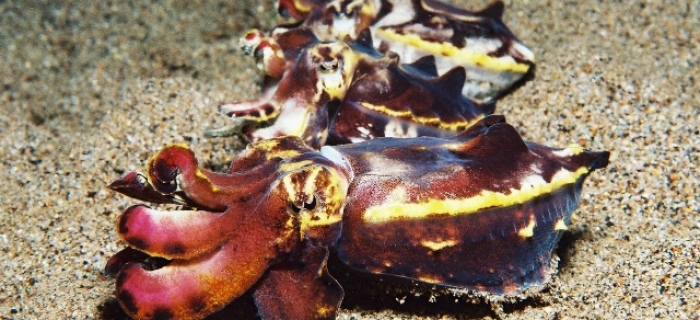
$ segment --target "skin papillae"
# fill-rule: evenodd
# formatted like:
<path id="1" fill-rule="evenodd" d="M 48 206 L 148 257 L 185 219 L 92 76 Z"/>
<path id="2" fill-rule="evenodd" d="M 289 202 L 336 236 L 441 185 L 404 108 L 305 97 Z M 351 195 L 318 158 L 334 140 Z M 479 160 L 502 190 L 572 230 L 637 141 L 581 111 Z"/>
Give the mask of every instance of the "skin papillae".
<path id="1" fill-rule="evenodd" d="M 553 249 L 576 208 L 584 179 L 594 170 L 607 166 L 609 153 L 589 151 L 577 146 L 559 149 L 524 141 L 502 116 L 489 116 L 453 138 L 380 138 L 360 143 L 333 147 L 327 146 L 318 151 L 306 146 L 300 138 L 291 136 L 255 142 L 235 158 L 226 174 L 201 169 L 193 152 L 182 144 L 165 147 L 149 161 L 147 174 L 129 173 L 109 186 L 114 190 L 134 198 L 153 203 L 185 204 L 180 210 L 166 211 L 139 205 L 127 209 L 118 219 L 118 234 L 129 246 L 108 261 L 107 272 L 116 275 L 116 295 L 125 311 L 135 319 L 202 319 L 250 290 L 262 319 L 334 319 L 345 293 L 325 267 L 329 254 L 338 254 L 339 261 L 359 270 L 443 286 L 468 289 L 478 293 L 514 295 L 546 283 Z"/>
<path id="2" fill-rule="evenodd" d="M 220 106 L 219 111 L 233 118 L 238 122 L 233 128 L 242 132 L 249 140 L 256 141 L 288 135 L 300 136 L 307 145 L 317 149 L 324 145 L 334 145 L 368 140 L 379 137 L 449 136 L 465 129 L 495 110 L 495 103 L 478 104 L 464 97 L 461 92 L 466 76 L 464 68 L 457 67 L 439 77 L 433 56 L 426 56 L 410 64 L 402 64 L 398 55 L 391 53 L 381 53 L 372 48 L 370 32 L 366 32 L 355 41 L 320 42 L 308 28 L 296 28 L 281 35 L 277 40 L 287 48 L 294 48 L 274 57 L 286 57 L 278 64 L 287 66 L 280 79 L 267 81 L 261 95 L 253 100 L 227 103 Z M 228 128 L 221 131 L 210 131 L 210 135 L 221 135 L 228 132 Z"/>
<path id="3" fill-rule="evenodd" d="M 534 54 L 511 31 L 502 21 L 504 5 L 501 1 L 496 1 L 480 11 L 471 11 L 458 8 L 447 3 L 433 0 L 279 0 L 278 7 L 279 13 L 297 20 L 296 24 L 278 27 L 271 32 L 269 37 L 251 41 L 256 37 L 243 38 L 244 46 L 250 49 L 263 42 L 261 48 L 267 48 L 286 32 L 299 26 L 309 28 L 322 42 L 358 38 L 363 30 L 370 29 L 373 36 L 375 48 L 383 52 L 391 51 L 401 56 L 404 62 L 410 63 L 426 55 L 432 55 L 436 58 L 439 74 L 443 74 L 457 66 L 467 68 L 467 77 L 462 90 L 465 96 L 477 101 L 487 101 L 496 99 L 531 77 L 535 62 Z M 279 60 L 262 59 L 263 68 L 271 77 L 279 77 Z M 286 51 L 290 42 L 280 43 L 278 49 Z"/>

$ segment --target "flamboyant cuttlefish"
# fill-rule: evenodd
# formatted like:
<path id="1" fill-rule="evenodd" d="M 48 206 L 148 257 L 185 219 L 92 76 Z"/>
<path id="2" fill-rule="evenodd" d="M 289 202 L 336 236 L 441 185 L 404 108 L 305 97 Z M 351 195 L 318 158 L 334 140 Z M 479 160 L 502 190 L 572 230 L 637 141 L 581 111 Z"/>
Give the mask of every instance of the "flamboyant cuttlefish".
<path id="1" fill-rule="evenodd" d="M 234 159 L 227 173 L 217 173 L 200 168 L 193 152 L 182 144 L 165 147 L 149 161 L 147 175 L 132 172 L 110 185 L 113 190 L 147 202 L 184 205 L 180 211 L 162 211 L 139 205 L 128 208 L 118 219 L 118 234 L 130 246 L 109 260 L 106 271 L 117 275 L 116 295 L 125 311 L 135 319 L 199 319 L 209 315 L 250 290 L 262 319 L 334 319 L 345 293 L 325 266 L 330 253 L 344 264 L 369 273 L 389 275 L 435 285 L 463 288 L 479 293 L 515 295 L 527 289 L 542 286 L 549 274 L 552 252 L 578 204 L 584 179 L 594 170 L 608 165 L 608 153 L 589 151 L 577 146 L 560 149 L 523 141 L 514 128 L 504 122 L 503 116 L 489 116 L 454 137 L 384 138 L 314 150 L 297 137 L 290 136 L 254 142 Z M 164 262 L 153 265 L 147 262 L 155 257 Z"/>
<path id="2" fill-rule="evenodd" d="M 216 136 L 240 132 L 252 141 L 288 135 L 301 136 L 311 147 L 368 140 L 377 137 L 447 136 L 461 130 L 495 110 L 495 99 L 533 71 L 534 61 L 533 55 L 502 22 L 503 4 L 497 1 L 480 12 L 465 11 L 433 0 L 383 0 L 279 0 L 279 11 L 301 20 L 297 25 L 277 27 L 268 36 L 254 29 L 241 39 L 243 51 L 259 57 L 259 66 L 266 72 L 261 95 L 254 100 L 222 104 L 219 111 L 237 120 L 235 125 L 220 129 L 207 131 L 209 135 Z"/>
<path id="3" fill-rule="evenodd" d="M 260 53 L 267 58 L 261 60 L 268 75 L 274 78 L 279 77 L 281 66 L 278 59 L 271 58 L 291 49 L 288 45 L 298 45 L 292 42 L 276 41 L 286 33 L 300 26 L 308 28 L 322 41 L 332 41 L 358 38 L 363 30 L 370 29 L 374 38 L 374 47 L 383 52 L 391 51 L 402 57 L 404 62 L 409 63 L 427 55 L 435 56 L 439 75 L 459 66 L 466 68 L 467 76 L 462 89 L 464 95 L 476 101 L 494 100 L 532 73 L 535 61 L 534 55 L 508 28 L 502 21 L 504 5 L 499 0 L 480 11 L 468 11 L 437 0 L 280 0 L 278 4 L 279 12 L 300 21 L 296 24 L 276 27 L 267 38 L 255 30 L 241 40 L 249 53 L 262 42 Z"/>
<path id="4" fill-rule="evenodd" d="M 303 43 L 305 46 L 289 46 L 300 50 L 286 56 L 294 56 L 293 62 L 283 59 L 280 64 L 290 64 L 280 79 L 265 86 L 261 96 L 253 100 L 223 104 L 219 111 L 239 121 L 232 129 L 241 131 L 245 136 L 253 141 L 291 135 L 300 136 L 310 147 L 319 148 L 327 143 L 331 145 L 362 141 L 380 137 L 448 136 L 465 129 L 480 119 L 494 112 L 495 103 L 478 104 L 462 96 L 461 89 L 466 77 L 464 68 L 458 67 L 438 77 L 433 56 L 426 56 L 410 64 L 401 64 L 398 56 L 392 53 L 379 53 L 371 47 L 371 37 L 367 31 L 355 41 L 319 42 L 308 28 L 295 28 L 279 38 L 280 43 L 293 42 Z M 260 123 L 272 123 L 259 129 Z M 221 134 L 211 130 L 209 134 Z"/>

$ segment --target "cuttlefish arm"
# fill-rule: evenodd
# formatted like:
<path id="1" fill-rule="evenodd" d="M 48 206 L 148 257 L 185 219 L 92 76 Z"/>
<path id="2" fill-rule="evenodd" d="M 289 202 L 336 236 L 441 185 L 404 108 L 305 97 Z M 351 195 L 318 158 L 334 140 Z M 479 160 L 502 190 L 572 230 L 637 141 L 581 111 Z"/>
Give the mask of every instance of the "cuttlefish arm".
<path id="1" fill-rule="evenodd" d="M 228 173 L 215 173 L 199 168 L 193 153 L 186 146 L 175 145 L 164 148 L 149 161 L 147 180 L 133 179 L 132 173 L 112 184 L 117 191 L 128 190 L 127 195 L 140 199 L 168 200 L 167 195 L 177 193 L 196 209 L 171 211 L 157 210 L 141 205 L 129 207 L 117 220 L 118 235 L 130 246 L 108 261 L 107 273 L 117 273 L 116 295 L 124 310 L 134 319 L 200 319 L 218 310 L 250 289 L 263 278 L 272 277 L 265 274 L 269 268 L 282 262 L 301 263 L 304 267 L 290 273 L 305 279 L 317 274 L 327 282 L 329 275 L 318 270 L 325 270 L 326 247 L 337 241 L 340 230 L 340 216 L 347 186 L 347 177 L 341 168 L 304 145 L 297 137 L 283 140 L 270 140 L 252 145 L 236 159 Z M 328 305 L 328 310 L 337 310 L 338 300 Z M 139 188 L 146 190 L 144 197 L 134 193 Z M 163 198 L 153 197 L 153 192 L 163 193 Z M 332 292 L 336 289 L 332 285 L 327 289 Z M 127 186 L 136 181 L 132 189 Z"/>
<path id="2" fill-rule="evenodd" d="M 257 29 L 249 30 L 244 36 L 239 39 L 239 45 L 244 54 L 251 55 L 256 58 L 258 68 L 263 71 L 266 76 L 277 79 L 281 78 L 284 72 L 291 69 L 300 53 L 303 49 L 314 43 L 318 43 L 319 40 L 311 29 L 303 27 L 295 27 L 290 29 L 283 27 L 277 27 L 267 35 Z"/>
<path id="3" fill-rule="evenodd" d="M 235 120 L 234 124 L 221 128 L 211 129 L 206 132 L 207 136 L 217 137 L 230 136 L 241 132 L 248 140 L 255 141 L 281 135 L 286 132 L 300 130 L 296 127 L 272 128 L 259 131 L 255 128 L 276 119 L 285 109 L 302 108 L 303 103 L 313 99 L 312 85 L 306 81 L 299 82 L 305 75 L 305 70 L 295 68 L 297 58 L 305 48 L 318 41 L 311 30 L 304 28 L 296 28 L 277 35 L 266 35 L 256 29 L 251 30 L 240 39 L 239 43 L 243 52 L 256 58 L 258 68 L 264 72 L 264 78 L 260 95 L 254 99 L 221 103 L 218 107 L 219 112 Z M 295 85 L 303 85 L 309 89 L 299 90 Z M 307 113 L 291 112 L 287 110 L 287 114 L 294 115 Z M 297 121 L 303 121 L 302 117 Z"/>
<path id="4" fill-rule="evenodd" d="M 313 247 L 305 250 L 301 259 L 296 263 L 286 264 L 270 269 L 268 273 L 257 286 L 253 294 L 261 319 L 335 319 L 341 302 L 344 295 L 344 291 L 337 281 L 329 274 L 326 264 L 328 257 L 328 248 Z"/>

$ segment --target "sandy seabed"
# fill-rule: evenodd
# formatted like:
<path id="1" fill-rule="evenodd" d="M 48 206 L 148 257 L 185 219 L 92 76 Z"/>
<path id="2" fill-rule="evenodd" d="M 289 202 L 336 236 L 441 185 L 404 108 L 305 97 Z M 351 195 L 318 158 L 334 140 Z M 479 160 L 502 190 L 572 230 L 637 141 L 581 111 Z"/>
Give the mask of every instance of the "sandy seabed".
<path id="1" fill-rule="evenodd" d="M 253 97 L 258 91 L 259 74 L 252 61 L 235 49 L 238 36 L 251 27 L 266 29 L 275 24 L 274 2 L 238 1 L 14 1 L 0 0 L 0 160 L 0 249 L 2 261 L 0 284 L 0 319 L 123 319 L 114 301 L 114 280 L 101 275 L 106 259 L 122 247 L 113 225 L 118 214 L 135 201 L 108 191 L 104 186 L 130 170 L 143 170 L 149 157 L 164 145 L 175 142 L 188 143 L 206 166 L 221 170 L 243 144 L 235 138 L 215 139 L 203 137 L 204 129 L 226 125 L 227 119 L 214 111 L 219 102 Z M 610 166 L 589 176 L 575 221 L 559 246 L 560 270 L 541 294 L 520 303 L 503 306 L 506 319 L 700 319 L 700 180 L 698 169 L 700 150 L 700 1 L 507 1 L 504 21 L 537 54 L 537 78 L 499 102 L 497 109 L 526 139 L 558 147 L 578 143 L 587 148 L 612 152 Z M 350 291 L 340 319 L 487 319 L 495 317 L 488 306 L 484 308 L 443 296 L 430 303 L 427 296 L 411 297 L 401 305 L 402 296 L 383 296 L 381 288 L 375 297 L 359 297 Z M 477 9 L 487 2 L 477 1 L 459 5 Z"/>

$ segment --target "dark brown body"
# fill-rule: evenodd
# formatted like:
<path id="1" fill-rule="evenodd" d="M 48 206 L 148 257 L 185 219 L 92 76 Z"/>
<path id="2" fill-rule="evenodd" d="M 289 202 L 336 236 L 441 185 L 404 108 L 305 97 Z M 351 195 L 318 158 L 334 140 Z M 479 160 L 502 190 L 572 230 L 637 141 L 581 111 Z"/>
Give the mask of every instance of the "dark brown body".
<path id="1" fill-rule="evenodd" d="M 570 157 L 552 156 L 555 150 L 520 140 L 514 129 L 503 122 L 468 130 L 467 135 L 478 134 L 472 140 L 460 138 L 462 146 L 448 148 L 458 139 L 408 139 L 383 143 L 384 139 L 372 140 L 372 148 L 358 144 L 338 147 L 339 151 L 351 161 L 355 177 L 350 186 L 343 221 L 343 232 L 337 247 L 339 258 L 347 265 L 370 272 L 400 276 L 434 284 L 471 289 L 477 292 L 501 294 L 518 294 L 531 287 L 543 284 L 549 275 L 552 252 L 578 203 L 582 183 L 587 173 L 576 176 L 574 182 L 565 184 L 548 193 L 528 198 L 522 203 L 501 206 L 498 202 L 487 208 L 450 214 L 431 208 L 431 213 L 422 217 L 396 217 L 387 221 L 373 222 L 363 217 L 369 207 L 387 204 L 387 195 L 398 189 L 403 190 L 400 201 L 429 207 L 429 199 L 456 200 L 478 197 L 485 190 L 508 195 L 523 187 L 518 182 L 528 176 L 539 176 L 547 183 L 552 183 L 556 173 L 563 169 L 574 172 L 581 168 L 590 170 L 607 165 L 607 153 L 584 152 Z M 532 166 L 540 168 L 540 173 L 533 171 Z M 467 145 L 475 147 L 461 149 Z"/>

